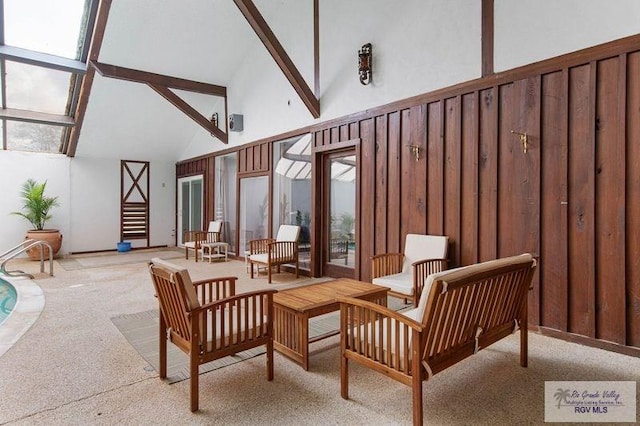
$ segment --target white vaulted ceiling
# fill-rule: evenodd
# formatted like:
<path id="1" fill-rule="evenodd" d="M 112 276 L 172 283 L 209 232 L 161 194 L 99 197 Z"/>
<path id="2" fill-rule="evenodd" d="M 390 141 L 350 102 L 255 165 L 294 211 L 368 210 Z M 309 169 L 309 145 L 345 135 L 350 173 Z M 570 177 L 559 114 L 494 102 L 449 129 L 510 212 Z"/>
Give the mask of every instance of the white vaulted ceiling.
<path id="1" fill-rule="evenodd" d="M 250 50 L 261 43 L 232 0 L 183 0 L 179 1 L 157 0 L 113 0 L 110 10 L 98 62 L 227 87 Z M 106 158 L 176 161 L 196 131 L 202 131 L 196 123 L 144 84 L 102 77 L 96 72 L 75 156 Z M 220 108 L 221 98 L 181 92 L 180 96 L 206 117 Z M 283 1 L 262 0 L 255 3 L 267 21 L 276 14 Z M 220 142 L 212 138 L 212 147 Z"/>

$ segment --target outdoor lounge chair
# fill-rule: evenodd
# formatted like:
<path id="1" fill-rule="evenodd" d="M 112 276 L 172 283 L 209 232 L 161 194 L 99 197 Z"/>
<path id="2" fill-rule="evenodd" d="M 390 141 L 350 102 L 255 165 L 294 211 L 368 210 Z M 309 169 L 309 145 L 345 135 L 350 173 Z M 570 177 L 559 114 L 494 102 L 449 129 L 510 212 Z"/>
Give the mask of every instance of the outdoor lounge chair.
<path id="1" fill-rule="evenodd" d="M 298 244 L 298 240 L 300 233 L 300 226 L 292 225 L 280 225 L 276 239 L 265 239 L 253 240 L 249 242 L 249 249 L 250 277 L 254 278 L 254 263 L 257 267 L 266 266 L 268 277 L 268 283 L 272 283 L 272 267 L 276 265 L 278 274 L 280 271 L 280 265 L 285 264 L 295 264 L 296 278 L 299 278 Z"/>
<path id="2" fill-rule="evenodd" d="M 407 312 L 399 313 L 377 304 L 353 298 L 338 297 L 341 307 L 341 396 L 348 400 L 348 361 L 352 360 L 413 388 L 413 425 L 422 425 L 422 383 L 441 371 L 472 355 L 520 329 L 520 363 L 522 367 L 527 367 L 527 298 L 536 264 L 530 253 L 511 257 L 473 265 L 430 275 L 426 283 L 417 308 Z M 474 403 L 471 398 L 466 403 Z"/>
<path id="3" fill-rule="evenodd" d="M 413 234 L 407 234 L 405 240 L 404 253 L 389 253 L 379 254 L 372 257 L 372 283 L 390 288 L 389 295 L 412 301 L 416 307 L 420 298 L 423 286 L 428 275 L 445 270 L 447 265 L 448 237 L 444 236 Z"/>
<path id="4" fill-rule="evenodd" d="M 149 268 L 160 308 L 159 335 L 159 378 L 167 378 L 167 339 L 190 357 L 190 407 L 192 412 L 198 410 L 199 365 L 266 344 L 267 378 L 270 382 L 274 377 L 273 358 L 273 295 L 275 290 L 258 291 L 236 295 L 235 290 L 236 277 L 222 277 L 192 282 L 187 270 L 159 259 L 152 259 Z"/>
<path id="5" fill-rule="evenodd" d="M 211 221 L 207 231 L 186 231 L 184 235 L 185 258 L 188 260 L 189 250 L 193 250 L 195 253 L 195 260 L 197 263 L 200 250 L 203 243 L 212 243 L 221 241 L 220 235 L 222 227 L 222 221 Z"/>

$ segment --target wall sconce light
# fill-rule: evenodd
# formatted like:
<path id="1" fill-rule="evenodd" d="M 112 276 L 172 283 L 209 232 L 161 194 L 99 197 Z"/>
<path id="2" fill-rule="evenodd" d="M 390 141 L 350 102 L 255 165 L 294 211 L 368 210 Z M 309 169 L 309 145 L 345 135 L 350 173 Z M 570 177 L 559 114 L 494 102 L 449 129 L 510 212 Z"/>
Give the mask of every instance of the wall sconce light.
<path id="1" fill-rule="evenodd" d="M 358 69 L 360 83 L 364 85 L 368 85 L 372 80 L 372 47 L 371 43 L 367 43 L 362 46 L 358 53 Z"/>
<path id="2" fill-rule="evenodd" d="M 418 145 L 408 145 L 410 152 L 414 157 L 416 161 L 419 161 L 422 157 L 421 153 L 422 151 L 422 147 Z"/>
<path id="3" fill-rule="evenodd" d="M 219 116 L 218 118 L 218 113 L 216 112 L 217 113 L 213 113 L 210 120 L 214 127 L 218 127 L 218 122 Z"/>

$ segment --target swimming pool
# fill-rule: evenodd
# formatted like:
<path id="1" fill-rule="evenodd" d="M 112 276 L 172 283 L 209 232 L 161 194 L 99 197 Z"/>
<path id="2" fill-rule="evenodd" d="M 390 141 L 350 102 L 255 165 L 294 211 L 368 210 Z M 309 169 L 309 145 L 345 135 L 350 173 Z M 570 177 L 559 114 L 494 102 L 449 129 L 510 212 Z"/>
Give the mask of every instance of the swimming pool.
<path id="1" fill-rule="evenodd" d="M 15 307 L 17 299 L 17 292 L 15 288 L 9 283 L 1 278 L 0 279 L 0 325 L 6 319 Z"/>

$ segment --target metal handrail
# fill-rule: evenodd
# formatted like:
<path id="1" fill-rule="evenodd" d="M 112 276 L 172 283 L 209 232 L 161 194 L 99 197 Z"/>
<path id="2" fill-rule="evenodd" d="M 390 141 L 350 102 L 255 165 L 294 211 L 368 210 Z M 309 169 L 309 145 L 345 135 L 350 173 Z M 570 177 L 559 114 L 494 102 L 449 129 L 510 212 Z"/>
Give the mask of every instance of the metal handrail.
<path id="1" fill-rule="evenodd" d="M 49 251 L 50 276 L 53 276 L 53 250 L 51 245 L 44 241 L 30 239 L 26 239 L 25 241 L 10 249 L 0 255 L 0 261 L 3 261 L 0 265 L 0 272 L 8 276 L 16 277 L 19 276 L 26 276 L 30 278 L 34 278 L 32 275 L 20 270 L 11 271 L 7 271 L 5 266 L 9 260 L 11 260 L 30 249 L 37 246 L 43 247 L 47 247 Z M 40 272 L 44 274 L 44 254 L 45 250 L 41 249 L 40 252 Z"/>

